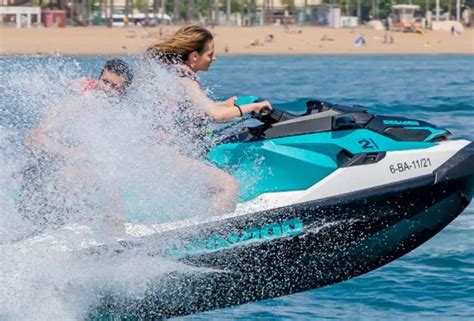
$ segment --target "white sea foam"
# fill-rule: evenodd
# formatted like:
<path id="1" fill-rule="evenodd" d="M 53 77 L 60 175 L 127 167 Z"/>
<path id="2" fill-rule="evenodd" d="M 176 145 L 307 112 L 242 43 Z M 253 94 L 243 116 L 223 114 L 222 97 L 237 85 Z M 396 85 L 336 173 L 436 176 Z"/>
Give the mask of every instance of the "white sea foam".
<path id="1" fill-rule="evenodd" d="M 117 256 L 79 255 L 86 248 L 102 245 L 116 245 L 117 240 L 126 237 L 123 222 L 128 211 L 139 209 L 134 218 L 142 215 L 153 222 L 158 223 L 191 217 L 210 217 L 212 200 L 203 183 L 208 179 L 207 174 L 181 165 L 175 149 L 158 145 L 154 129 L 160 126 L 170 133 L 183 138 L 179 145 L 194 154 L 200 153 L 196 144 L 185 146 L 188 141 L 171 122 L 170 112 L 182 98 L 182 92 L 175 79 L 159 67 L 135 65 L 136 78 L 129 94 L 121 99 L 108 97 L 100 93 L 81 94 L 79 79 L 84 75 L 78 63 L 71 59 L 45 60 L 42 64 L 27 59 L 1 73 L 9 81 L 0 84 L 0 94 L 7 117 L 0 124 L 0 257 L 0 319 L 15 320 L 79 320 L 85 317 L 90 306 L 97 303 L 103 293 L 113 292 L 136 298 L 144 293 L 150 281 L 162 274 L 179 269 L 191 270 L 183 265 L 135 251 Z M 53 148 L 58 144 L 74 151 L 69 157 L 38 164 L 36 156 L 24 146 L 25 139 L 38 122 L 48 116 L 59 125 L 50 130 L 46 147 Z M 25 175 L 25 168 L 33 168 L 33 177 Z M 39 179 L 40 192 L 34 188 L 33 179 Z"/>

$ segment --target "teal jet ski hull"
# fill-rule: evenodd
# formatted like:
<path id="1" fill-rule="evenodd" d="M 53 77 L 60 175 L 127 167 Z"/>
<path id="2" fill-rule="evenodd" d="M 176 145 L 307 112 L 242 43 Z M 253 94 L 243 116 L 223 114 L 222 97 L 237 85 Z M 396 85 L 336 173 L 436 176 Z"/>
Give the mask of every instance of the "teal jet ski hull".
<path id="1" fill-rule="evenodd" d="M 471 199 L 472 179 L 462 178 L 426 188 L 426 184 L 408 189 L 404 193 L 392 192 L 362 198 L 355 202 L 349 199 L 336 202 L 311 203 L 265 212 L 255 213 L 250 217 L 234 218 L 210 225 L 194 226 L 192 230 L 183 229 L 142 240 L 146 244 L 157 246 L 149 250 L 150 254 L 170 257 L 191 266 L 211 269 L 207 271 L 181 273 L 176 272 L 163 276 L 150 287 L 145 296 L 137 300 L 111 295 L 105 298 L 93 315 L 93 319 L 100 320 L 106 317 L 127 317 L 149 319 L 184 315 L 287 295 L 328 285 L 355 277 L 384 265 L 416 248 L 434 236 L 461 213 Z M 181 239 L 180 244 L 170 244 L 169 239 Z M 395 204 L 398 210 L 392 210 Z"/>
<path id="2" fill-rule="evenodd" d="M 447 130 L 417 120 L 373 115 L 362 109 L 309 101 L 307 113 L 297 117 L 276 111 L 268 115 L 256 115 L 263 124 L 246 129 L 228 137 L 210 151 L 209 160 L 231 173 L 239 180 L 244 189 L 240 196 L 244 206 L 262 203 L 258 210 L 237 211 L 223 217 L 185 222 L 181 227 L 155 233 L 123 243 L 116 248 L 95 248 L 93 254 L 118 255 L 124 252 L 136 251 L 177 261 L 194 268 L 186 272 L 175 271 L 162 276 L 150 285 L 145 294 L 138 298 L 129 298 L 109 292 L 90 314 L 90 319 L 101 320 L 114 318 L 149 319 L 178 316 L 283 296 L 332 284 L 369 272 L 394 260 L 416 248 L 438 233 L 467 207 L 472 198 L 474 179 L 474 144 L 468 141 L 451 141 Z"/>

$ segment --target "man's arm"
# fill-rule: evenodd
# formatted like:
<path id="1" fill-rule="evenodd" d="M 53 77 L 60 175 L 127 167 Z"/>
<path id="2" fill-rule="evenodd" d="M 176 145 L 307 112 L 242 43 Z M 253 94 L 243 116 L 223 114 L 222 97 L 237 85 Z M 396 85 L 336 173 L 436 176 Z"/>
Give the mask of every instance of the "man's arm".
<path id="1" fill-rule="evenodd" d="M 54 108 L 47 113 L 40 121 L 39 123 L 25 139 L 25 147 L 31 150 L 38 152 L 66 157 L 73 157 L 79 155 L 78 149 L 75 147 L 64 145 L 59 140 L 60 130 L 64 121 L 61 117 L 61 112 L 58 108 Z"/>

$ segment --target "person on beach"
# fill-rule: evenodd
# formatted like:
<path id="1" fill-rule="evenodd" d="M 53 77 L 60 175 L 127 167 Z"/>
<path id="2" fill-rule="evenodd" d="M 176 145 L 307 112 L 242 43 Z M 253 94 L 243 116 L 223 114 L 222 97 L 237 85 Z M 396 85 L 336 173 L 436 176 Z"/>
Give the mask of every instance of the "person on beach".
<path id="1" fill-rule="evenodd" d="M 459 32 L 453 24 L 451 27 L 451 35 L 454 36 L 458 36 L 460 33 Z"/>
<path id="2" fill-rule="evenodd" d="M 353 45 L 356 47 L 366 46 L 366 42 L 365 39 L 364 34 L 359 34 L 353 41 Z"/>
<path id="3" fill-rule="evenodd" d="M 207 117 L 214 121 L 220 122 L 230 120 L 252 112 L 259 112 L 263 107 L 271 108 L 270 102 L 266 101 L 238 106 L 235 105 L 236 97 L 232 97 L 224 101 L 219 102 L 215 102 L 208 98 L 203 90 L 196 72 L 203 71 L 208 71 L 211 65 L 216 59 L 213 36 L 211 32 L 205 28 L 200 26 L 193 25 L 180 28 L 171 38 L 150 46 L 146 51 L 146 56 L 169 67 L 170 70 L 177 75 L 188 94 L 186 98 L 193 104 L 201 108 Z"/>

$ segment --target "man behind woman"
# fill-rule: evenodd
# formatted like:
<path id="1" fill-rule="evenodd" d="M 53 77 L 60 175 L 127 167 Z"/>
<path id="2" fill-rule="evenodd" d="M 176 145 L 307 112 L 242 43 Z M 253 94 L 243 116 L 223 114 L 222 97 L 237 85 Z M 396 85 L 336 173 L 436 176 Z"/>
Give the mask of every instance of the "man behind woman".
<path id="1" fill-rule="evenodd" d="M 24 143 L 29 156 L 28 164 L 22 169 L 21 174 L 23 184 L 21 196 L 19 200 L 19 209 L 23 216 L 34 224 L 37 230 L 59 227 L 71 220 L 78 221 L 78 211 L 90 210 L 92 206 L 82 206 L 87 202 L 82 202 L 81 197 L 75 190 L 79 186 L 83 186 L 84 195 L 97 188 L 93 185 L 94 177 L 90 173 L 90 167 L 84 159 L 85 149 L 77 132 L 72 133 L 72 123 L 84 123 L 78 118 L 87 113 L 85 104 L 85 100 L 77 100 L 75 96 L 83 98 L 90 95 L 103 94 L 107 97 L 123 98 L 132 82 L 134 77 L 131 67 L 124 61 L 120 59 L 112 59 L 107 61 L 99 73 L 98 78 L 88 77 L 67 85 L 72 90 L 60 100 L 57 105 L 51 106 L 45 111 L 37 124 L 26 138 Z M 115 215 L 120 216 L 120 209 L 116 206 L 118 197 L 102 190 L 101 194 L 104 199 L 108 198 L 106 207 Z M 94 114 L 103 106 L 95 105 Z"/>

